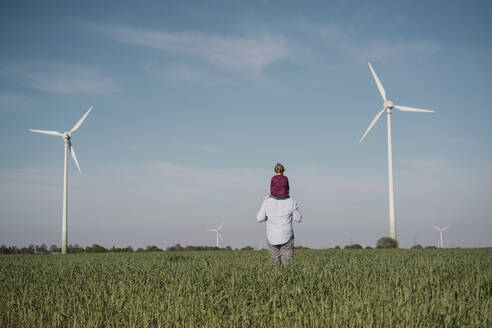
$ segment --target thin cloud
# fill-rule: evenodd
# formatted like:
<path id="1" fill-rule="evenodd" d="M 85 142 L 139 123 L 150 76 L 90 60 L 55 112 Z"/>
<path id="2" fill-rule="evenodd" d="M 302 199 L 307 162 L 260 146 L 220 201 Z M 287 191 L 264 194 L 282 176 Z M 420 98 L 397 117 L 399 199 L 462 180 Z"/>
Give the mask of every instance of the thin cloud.
<path id="1" fill-rule="evenodd" d="M 336 49 L 342 53 L 348 56 L 355 62 L 377 61 L 381 61 L 400 56 L 421 56 L 432 55 L 441 49 L 440 44 L 432 40 L 410 40 L 394 39 L 390 40 L 381 38 L 367 39 L 362 38 L 355 33 L 348 31 L 337 26 L 324 26 L 311 29 L 316 35 L 326 42 L 327 45 Z"/>
<path id="2" fill-rule="evenodd" d="M 16 109 L 22 107 L 24 107 L 27 103 L 27 101 L 24 95 L 18 93 L 10 92 L 3 92 L 5 93 L 0 93 L 0 112 L 5 112 Z"/>
<path id="3" fill-rule="evenodd" d="M 278 61 L 289 59 L 290 55 L 290 50 L 285 38 L 281 36 L 274 36 L 265 34 L 255 37 L 249 37 L 227 36 L 194 32 L 174 32 L 163 30 L 151 30 L 131 27 L 96 24 L 91 25 L 95 31 L 118 41 L 130 44 L 143 46 L 181 55 L 189 56 L 191 58 L 199 58 L 218 69 L 248 73 L 260 73 L 268 66 Z"/>
<path id="4" fill-rule="evenodd" d="M 31 87 L 45 92 L 57 94 L 105 94 L 117 92 L 118 88 L 116 82 L 111 78 L 105 75 L 99 68 L 84 66 L 76 64 L 60 63 L 34 62 L 36 63 L 15 64 L 4 70 L 4 73 L 13 77 L 23 83 Z"/>
<path id="5" fill-rule="evenodd" d="M 214 85 L 223 81 L 227 78 L 220 76 L 217 71 L 212 71 L 203 66 L 189 65 L 185 63 L 177 63 L 169 66 L 161 67 L 157 65 L 147 64 L 142 66 L 143 71 L 155 78 L 173 83 L 186 83 L 197 84 Z"/>

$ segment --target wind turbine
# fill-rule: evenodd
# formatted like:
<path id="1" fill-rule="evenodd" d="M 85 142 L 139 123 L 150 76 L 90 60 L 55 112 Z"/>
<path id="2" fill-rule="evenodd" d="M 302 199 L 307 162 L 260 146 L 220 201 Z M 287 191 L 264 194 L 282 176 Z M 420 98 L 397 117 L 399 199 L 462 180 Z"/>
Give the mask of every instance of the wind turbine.
<path id="1" fill-rule="evenodd" d="M 79 128 L 93 108 L 92 105 L 88 110 L 82 117 L 73 127 L 70 131 L 62 133 L 57 131 L 39 130 L 31 129 L 28 131 L 44 134 L 63 137 L 65 145 L 64 150 L 64 179 L 63 188 L 62 223 L 62 254 L 66 254 L 67 246 L 67 225 L 68 203 L 67 193 L 68 183 L 67 160 L 68 162 L 68 151 L 70 151 L 72 157 L 76 165 L 79 172 L 81 171 L 71 140 L 72 134 Z"/>
<path id="2" fill-rule="evenodd" d="M 223 225 L 223 223 L 222 223 L 217 227 L 219 228 L 213 229 L 209 229 L 206 231 L 215 232 L 216 232 L 216 247 L 219 247 L 219 237 L 222 242 L 223 240 L 222 235 L 221 235 L 219 231 L 220 231 Z"/>
<path id="3" fill-rule="evenodd" d="M 444 228 L 440 228 L 435 225 L 433 225 L 434 228 L 440 232 L 440 248 L 443 248 L 443 232 L 449 229 L 450 227 L 448 226 Z"/>
<path id="4" fill-rule="evenodd" d="M 396 105 L 394 105 L 392 101 L 387 99 L 385 90 L 384 89 L 370 62 L 368 64 L 379 91 L 383 99 L 383 109 L 379 112 L 376 115 L 358 143 L 362 143 L 362 142 L 369 132 L 385 112 L 387 115 L 387 125 L 388 157 L 389 199 L 389 213 L 390 233 L 390 237 L 396 240 L 395 213 L 394 195 L 393 172 L 392 150 L 391 127 L 391 119 L 392 109 L 395 108 L 402 111 L 417 112 L 435 112 L 432 110 Z"/>

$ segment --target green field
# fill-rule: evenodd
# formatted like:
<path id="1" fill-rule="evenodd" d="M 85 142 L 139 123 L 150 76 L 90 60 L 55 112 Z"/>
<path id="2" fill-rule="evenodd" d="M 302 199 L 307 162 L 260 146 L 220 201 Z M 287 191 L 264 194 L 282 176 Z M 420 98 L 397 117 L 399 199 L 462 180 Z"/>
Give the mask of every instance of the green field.
<path id="1" fill-rule="evenodd" d="M 287 267 L 274 267 L 269 263 L 267 251 L 221 251 L 112 254 L 35 255 L 0 255 L 0 327 L 334 327 L 492 327 L 492 249 L 445 250 L 297 250 L 294 264 Z"/>

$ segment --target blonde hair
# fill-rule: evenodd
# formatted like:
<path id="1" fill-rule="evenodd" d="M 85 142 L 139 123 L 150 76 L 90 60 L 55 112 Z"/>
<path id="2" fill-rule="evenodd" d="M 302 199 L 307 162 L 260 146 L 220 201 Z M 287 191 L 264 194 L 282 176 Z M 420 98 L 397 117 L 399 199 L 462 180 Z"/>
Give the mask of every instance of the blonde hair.
<path id="1" fill-rule="evenodd" d="M 277 163 L 274 168 L 275 173 L 283 174 L 285 170 L 284 166 L 282 164 L 278 163 Z"/>

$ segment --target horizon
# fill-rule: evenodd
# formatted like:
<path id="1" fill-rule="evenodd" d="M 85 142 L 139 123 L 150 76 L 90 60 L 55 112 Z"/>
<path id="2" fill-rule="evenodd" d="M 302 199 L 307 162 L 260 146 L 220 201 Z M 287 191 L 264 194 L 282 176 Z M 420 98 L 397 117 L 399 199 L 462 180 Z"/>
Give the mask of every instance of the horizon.
<path id="1" fill-rule="evenodd" d="M 83 246 L 85 245 L 71 244 L 67 245 L 67 249 L 80 249 L 85 253 L 87 248 L 92 248 L 95 246 L 99 246 L 104 248 L 106 252 L 111 252 L 112 249 L 123 250 L 130 248 L 133 250 L 127 252 L 136 252 L 139 250 L 144 250 L 148 252 L 147 248 L 157 247 L 158 251 L 154 249 L 149 251 L 156 251 L 160 252 L 171 251 L 183 251 L 187 249 L 193 251 L 215 251 L 230 250 L 234 251 L 251 249 L 249 250 L 268 250 L 268 246 L 264 245 L 261 249 L 252 245 L 247 245 L 235 248 L 229 245 L 218 246 L 208 245 L 187 245 L 179 243 L 162 247 L 152 244 L 141 247 L 134 247 L 131 245 L 127 245 L 123 247 L 109 246 L 102 245 L 101 243 L 93 243 L 95 244 Z M 346 249 L 348 250 L 379 249 L 386 249 L 368 245 L 361 245 L 357 243 L 353 244 L 341 245 L 335 245 L 334 247 L 324 248 L 313 248 L 303 245 L 295 245 L 294 249 L 322 250 L 337 249 L 343 250 Z M 20 251 L 34 247 L 35 254 L 39 254 L 36 247 L 41 247 L 44 245 L 50 253 L 58 254 L 61 250 L 61 245 L 51 244 L 50 246 L 44 243 L 39 245 L 31 244 L 22 246 L 1 244 L 0 247 L 5 247 L 10 250 L 14 248 Z M 436 245 L 425 245 L 417 244 L 410 247 L 400 247 L 394 248 L 399 250 L 406 249 L 414 249 L 414 246 L 419 246 L 423 249 L 447 249 L 451 250 L 456 249 L 487 249 L 492 248 L 492 246 L 478 247 L 448 247 L 446 246 L 441 248 Z M 57 247 L 57 251 L 49 251 L 53 246 Z M 348 246 L 353 246 L 355 245 L 361 246 L 361 248 L 351 248 Z M 179 250 L 172 249 L 177 246 L 183 247 Z M 32 254 L 30 253 L 15 253 L 18 254 Z M 202 249 L 194 249 L 196 248 L 204 248 Z"/>

